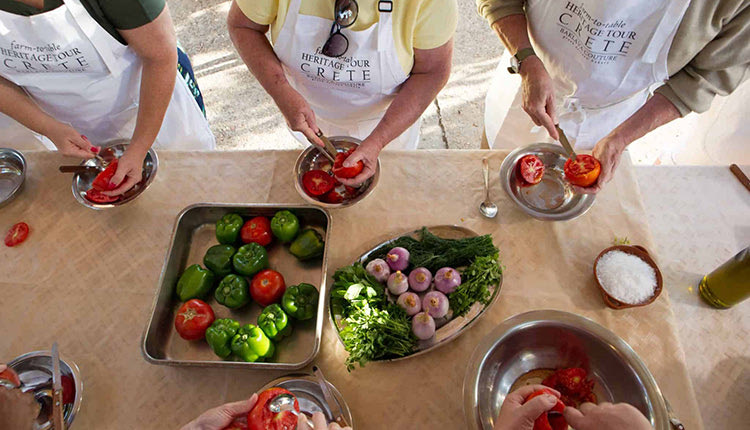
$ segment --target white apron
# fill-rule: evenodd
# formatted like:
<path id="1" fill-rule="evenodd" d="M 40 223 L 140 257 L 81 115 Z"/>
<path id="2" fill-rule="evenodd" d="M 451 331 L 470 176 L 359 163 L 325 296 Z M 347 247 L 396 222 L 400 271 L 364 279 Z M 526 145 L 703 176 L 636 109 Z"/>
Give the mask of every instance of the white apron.
<path id="1" fill-rule="evenodd" d="M 23 88 L 43 110 L 59 121 L 69 124 L 96 145 L 115 140 L 130 139 L 134 131 L 138 110 L 142 64 L 133 49 L 120 43 L 93 19 L 78 0 L 66 0 L 63 5 L 51 11 L 27 17 L 0 11 L 0 75 Z M 161 127 L 154 144 L 157 149 L 215 149 L 215 140 L 206 120 L 184 81 L 177 71 L 175 63 L 175 87 Z M 40 139 L 48 149 L 56 149 L 48 139 Z"/>
<path id="2" fill-rule="evenodd" d="M 334 59 L 319 53 L 329 35 L 333 20 L 306 15 L 300 15 L 299 11 L 301 0 L 292 0 L 283 25 L 274 44 L 274 51 L 282 63 L 286 76 L 292 87 L 304 97 L 315 113 L 318 127 L 328 136 L 344 135 L 364 140 L 373 130 L 398 92 L 400 86 L 409 76 L 400 65 L 393 37 L 392 13 L 380 11 L 379 22 L 362 31 L 341 30 L 349 41 L 349 48 L 343 56 Z M 391 149 L 416 149 L 419 141 L 420 121 L 416 121 L 412 126 L 385 147 Z M 309 143 L 301 133 L 294 132 L 295 137 L 302 143 Z"/>
<path id="3" fill-rule="evenodd" d="M 554 82 L 556 94 L 556 110 L 560 125 L 571 142 L 579 149 L 592 149 L 596 143 L 643 106 L 655 89 L 668 79 L 667 57 L 672 41 L 690 0 L 637 0 L 619 1 L 581 0 L 527 0 L 526 11 L 532 45 Z M 521 108 L 520 93 L 516 98 L 495 141 L 495 147 L 505 146 L 509 139 L 517 145 L 543 140 L 538 136 L 519 134 L 518 129 L 539 131 Z"/>

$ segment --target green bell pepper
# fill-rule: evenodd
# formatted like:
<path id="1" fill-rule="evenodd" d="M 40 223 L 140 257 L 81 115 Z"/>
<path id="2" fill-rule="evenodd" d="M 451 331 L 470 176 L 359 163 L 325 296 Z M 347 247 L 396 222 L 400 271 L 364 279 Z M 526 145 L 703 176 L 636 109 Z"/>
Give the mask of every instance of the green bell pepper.
<path id="1" fill-rule="evenodd" d="M 322 237 L 318 232 L 313 229 L 304 229 L 291 244 L 289 249 L 292 254 L 300 260 L 307 260 L 321 256 L 323 254 L 324 246 L 324 242 Z"/>
<path id="2" fill-rule="evenodd" d="M 282 298 L 281 303 L 283 309 L 288 315 L 293 317 L 298 320 L 307 320 L 313 317 L 316 313 L 319 293 L 313 285 L 305 283 L 300 283 L 302 284 L 289 286 L 286 290 Z"/>
<path id="3" fill-rule="evenodd" d="M 240 231 L 244 223 L 242 217 L 237 214 L 231 213 L 225 215 L 216 222 L 216 238 L 220 244 L 233 245 L 239 241 Z"/>
<path id="4" fill-rule="evenodd" d="M 205 339 L 216 355 L 222 358 L 228 357 L 231 353 L 231 342 L 240 327 L 239 322 L 229 318 L 224 319 L 216 319 L 213 323 L 206 331 L 205 335 Z"/>
<path id="5" fill-rule="evenodd" d="M 264 247 L 254 242 L 251 242 L 239 248 L 233 257 L 233 266 L 236 272 L 244 276 L 251 276 L 268 267 L 268 257 L 267 252 Z"/>
<path id="6" fill-rule="evenodd" d="M 239 329 L 237 333 L 233 338 L 230 345 L 232 352 L 241 359 L 247 362 L 252 362 L 261 361 L 272 356 L 275 350 L 274 345 L 270 339 L 266 336 L 261 328 L 251 324 L 246 324 Z"/>
<path id="7" fill-rule="evenodd" d="M 208 249 L 203 259 L 204 265 L 216 275 L 220 277 L 223 277 L 232 273 L 232 258 L 236 251 L 234 247 L 230 245 L 214 245 Z"/>
<path id="8" fill-rule="evenodd" d="M 292 325 L 287 315 L 278 304 L 273 304 L 264 308 L 260 315 L 258 317 L 258 325 L 271 340 L 278 342 L 283 338 L 290 335 L 292 331 Z"/>
<path id="9" fill-rule="evenodd" d="M 214 296 L 217 302 L 231 309 L 237 309 L 244 306 L 249 303 L 251 299 L 249 294 L 248 283 L 246 279 L 240 276 L 233 274 L 229 274 L 221 280 L 221 281 L 214 292 Z"/>
<path id="10" fill-rule="evenodd" d="M 176 287 L 176 292 L 182 302 L 195 298 L 204 298 L 211 290 L 214 284 L 215 276 L 210 270 L 202 268 L 199 264 L 193 264 L 186 269 L 180 277 Z"/>
<path id="11" fill-rule="evenodd" d="M 280 242 L 285 243 L 291 242 L 296 236 L 300 228 L 299 220 L 293 213 L 288 210 L 277 211 L 271 221 L 271 229 L 274 235 Z"/>

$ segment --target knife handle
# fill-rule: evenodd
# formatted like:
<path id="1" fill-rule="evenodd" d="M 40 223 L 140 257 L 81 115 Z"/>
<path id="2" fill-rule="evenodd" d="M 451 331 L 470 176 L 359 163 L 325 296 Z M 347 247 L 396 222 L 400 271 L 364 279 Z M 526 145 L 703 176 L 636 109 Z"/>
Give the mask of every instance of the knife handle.
<path id="1" fill-rule="evenodd" d="M 62 394 L 62 389 L 53 390 L 52 397 L 52 421 L 54 426 L 54 430 L 65 430 L 64 415 L 63 411 Z"/>
<path id="2" fill-rule="evenodd" d="M 343 428 L 346 427 L 350 426 L 349 425 L 346 421 L 343 416 L 339 415 L 340 416 L 335 417 L 335 420 L 338 425 Z"/>

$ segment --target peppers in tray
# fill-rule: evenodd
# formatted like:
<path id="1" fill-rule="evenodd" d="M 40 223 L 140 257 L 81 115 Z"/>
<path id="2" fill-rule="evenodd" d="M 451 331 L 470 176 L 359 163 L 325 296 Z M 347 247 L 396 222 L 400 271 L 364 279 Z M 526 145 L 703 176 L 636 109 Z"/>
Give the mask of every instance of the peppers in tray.
<path id="1" fill-rule="evenodd" d="M 274 235 L 280 242 L 285 243 L 291 242 L 297 235 L 300 228 L 300 224 L 298 218 L 293 213 L 288 210 L 282 210 L 275 213 L 271 221 L 271 229 Z"/>
<path id="2" fill-rule="evenodd" d="M 324 242 L 322 237 L 318 232 L 313 229 L 306 229 L 301 231 L 295 240 L 291 244 L 289 249 L 292 254 L 300 260 L 302 261 L 312 259 L 322 255 L 324 248 Z"/>
<path id="3" fill-rule="evenodd" d="M 229 275 L 232 271 L 232 258 L 236 251 L 234 247 L 230 245 L 214 245 L 208 249 L 203 259 L 204 265 L 216 275 L 222 277 Z"/>
<path id="4" fill-rule="evenodd" d="M 273 356 L 275 349 L 273 343 L 265 334 L 261 328 L 251 324 L 247 324 L 239 328 L 238 332 L 233 338 L 230 345 L 231 351 L 239 358 L 247 362 L 253 362 L 262 361 L 267 358 Z"/>
<path id="5" fill-rule="evenodd" d="M 234 255 L 232 263 L 235 271 L 239 274 L 245 276 L 252 276 L 264 269 L 268 267 L 268 257 L 267 252 L 264 247 L 256 243 L 252 242 L 240 247 Z"/>
<path id="6" fill-rule="evenodd" d="M 278 304 L 273 304 L 264 308 L 260 315 L 258 317 L 258 325 L 269 338 L 274 341 L 280 341 L 282 338 L 290 335 L 292 331 L 292 325 L 287 315 Z"/>
<path id="7" fill-rule="evenodd" d="M 237 309 L 242 307 L 249 303 L 251 299 L 249 292 L 247 280 L 240 276 L 233 274 L 229 274 L 222 279 L 214 292 L 214 297 L 217 302 L 231 309 Z"/>
<path id="8" fill-rule="evenodd" d="M 180 277 L 176 287 L 176 292 L 182 302 L 195 298 L 204 298 L 210 292 L 215 280 L 215 275 L 210 270 L 202 268 L 199 264 L 193 264 L 186 269 Z"/>
<path id="9" fill-rule="evenodd" d="M 292 285 L 287 288 L 282 298 L 281 305 L 284 311 L 290 316 L 298 320 L 307 320 L 313 317 L 316 313 L 318 301 L 318 291 L 313 285 L 305 283 L 301 283 L 298 285 Z"/>
<path id="10" fill-rule="evenodd" d="M 232 351 L 230 346 L 233 339 L 240 327 L 239 322 L 229 318 L 217 319 L 213 323 L 206 331 L 205 336 L 207 342 L 217 356 L 224 358 L 228 357 Z"/>
<path id="11" fill-rule="evenodd" d="M 216 222 L 216 238 L 220 244 L 233 245 L 237 243 L 239 239 L 240 231 L 244 223 L 242 217 L 237 214 L 231 213 L 225 215 Z"/>

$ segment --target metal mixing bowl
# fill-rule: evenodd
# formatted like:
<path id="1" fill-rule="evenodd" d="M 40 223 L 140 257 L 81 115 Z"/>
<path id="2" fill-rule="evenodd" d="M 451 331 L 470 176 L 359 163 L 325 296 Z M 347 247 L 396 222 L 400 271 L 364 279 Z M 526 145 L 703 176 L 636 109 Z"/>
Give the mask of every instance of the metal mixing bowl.
<path id="1" fill-rule="evenodd" d="M 302 178 L 307 171 L 318 169 L 329 172 L 332 168 L 332 163 L 316 148 L 311 145 L 299 155 L 296 161 L 294 169 L 294 179 L 295 187 L 300 196 L 308 202 L 326 208 L 341 208 L 351 206 L 362 200 L 369 195 L 378 183 L 380 171 L 380 161 L 378 160 L 376 170 L 373 176 L 366 181 L 358 188 L 354 197 L 348 198 L 340 203 L 329 203 L 322 200 L 322 196 L 318 198 L 311 196 L 306 193 L 302 184 Z M 338 136 L 328 137 L 338 152 L 345 152 L 361 144 L 360 140 L 352 137 Z"/>
<path id="2" fill-rule="evenodd" d="M 317 412 L 321 412 L 326 418 L 327 422 L 333 422 L 336 418 L 333 414 L 318 383 L 317 379 L 314 375 L 298 373 L 283 376 L 268 383 L 258 391 L 259 393 L 273 387 L 278 387 L 283 388 L 293 393 L 296 397 L 299 403 L 300 412 L 304 413 L 309 416 Z M 349 408 L 345 400 L 339 391 L 330 381 L 326 381 L 333 397 L 340 408 L 343 416 L 347 423 L 353 428 L 353 419 Z"/>
<path id="3" fill-rule="evenodd" d="M 9 148 L 0 148 L 0 207 L 4 206 L 14 199 L 20 192 L 25 181 L 26 168 L 27 168 L 25 159 L 19 151 Z"/>
<path id="4" fill-rule="evenodd" d="M 153 180 L 156 174 L 158 166 L 158 159 L 155 151 L 152 147 L 148 152 L 143 163 L 143 176 L 141 181 L 121 196 L 120 200 L 110 203 L 95 203 L 87 199 L 85 195 L 86 191 L 90 189 L 96 173 L 78 173 L 74 174 L 72 184 L 72 191 L 74 196 L 78 202 L 85 206 L 95 210 L 101 210 L 121 206 L 135 199 L 146 190 Z M 121 157 L 124 153 L 128 143 L 121 142 L 102 145 L 100 155 L 106 161 L 110 161 Z M 102 168 L 101 162 L 96 158 L 92 158 L 81 163 L 82 166 L 93 166 Z"/>
<path id="5" fill-rule="evenodd" d="M 594 194 L 576 194 L 564 176 L 564 166 L 567 156 L 563 148 L 559 145 L 544 143 L 539 143 L 515 149 L 505 158 L 500 168 L 500 181 L 504 190 L 513 201 L 526 213 L 538 219 L 555 221 L 570 220 L 582 215 L 593 205 L 595 198 Z M 517 163 L 523 156 L 533 154 L 539 157 L 545 166 L 545 172 L 541 182 L 535 185 L 529 185 L 517 175 Z"/>
<path id="6" fill-rule="evenodd" d="M 591 320 L 571 313 L 549 310 L 540 310 L 517 315 L 504 321 L 482 340 L 473 353 L 464 382 L 464 410 L 470 430 L 492 429 L 506 395 L 519 378 L 533 370 L 581 367 L 587 370 L 590 378 L 595 381 L 594 391 L 599 402 L 626 402 L 640 410 L 657 430 L 667 430 L 671 428 L 665 400 L 656 382 L 644 364 L 628 344 L 612 332 Z M 534 384 L 540 381 L 527 381 Z"/>
<path id="7" fill-rule="evenodd" d="M 34 430 L 49 430 L 53 428 L 51 411 L 52 399 L 51 395 L 52 383 L 52 363 L 50 351 L 34 351 L 17 357 L 8 363 L 8 367 L 14 370 L 18 375 L 23 385 L 31 385 L 35 387 L 32 391 L 36 400 L 42 405 L 39 415 L 34 425 Z M 70 428 L 81 406 L 83 390 L 82 378 L 79 370 L 75 363 L 60 356 L 60 372 L 62 376 L 68 376 L 72 378 L 75 389 L 75 397 L 73 403 L 64 405 L 63 409 L 66 428 Z"/>

